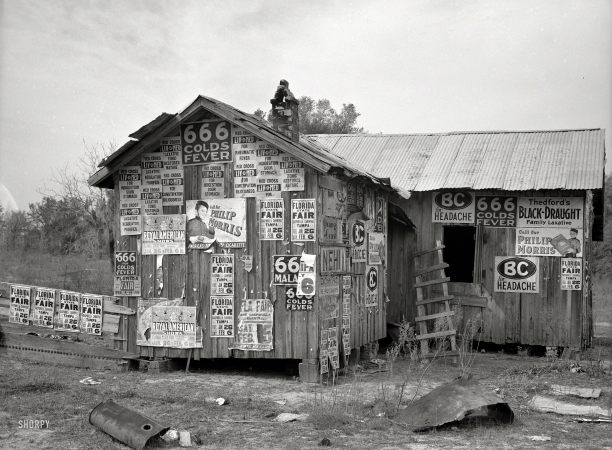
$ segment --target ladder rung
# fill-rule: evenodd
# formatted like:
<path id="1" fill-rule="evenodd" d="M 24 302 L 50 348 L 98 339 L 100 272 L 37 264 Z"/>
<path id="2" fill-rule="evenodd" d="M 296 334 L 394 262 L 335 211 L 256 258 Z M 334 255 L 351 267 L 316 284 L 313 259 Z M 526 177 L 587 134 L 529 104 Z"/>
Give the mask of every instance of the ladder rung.
<path id="1" fill-rule="evenodd" d="M 437 251 L 445 248 L 445 245 L 441 245 L 431 249 L 415 253 L 413 253 L 413 258 L 420 256 Z"/>
<path id="2" fill-rule="evenodd" d="M 443 317 L 452 316 L 456 313 L 453 311 L 445 311 L 445 312 L 428 315 L 424 316 L 416 317 L 415 320 L 416 322 L 435 319 Z"/>
<path id="3" fill-rule="evenodd" d="M 413 275 L 414 277 L 425 274 L 433 272 L 437 270 L 443 269 L 449 267 L 449 264 L 445 263 L 441 263 L 436 265 L 425 268 L 414 272 Z"/>
<path id="4" fill-rule="evenodd" d="M 459 356 L 459 352 L 455 350 L 455 351 L 449 350 L 451 351 L 437 351 L 433 350 L 428 353 L 419 355 L 423 358 L 445 357 L 454 357 Z"/>
<path id="5" fill-rule="evenodd" d="M 412 288 L 417 288 L 427 286 L 439 284 L 446 283 L 450 281 L 450 277 L 447 277 L 443 278 L 415 283 Z"/>
<path id="6" fill-rule="evenodd" d="M 431 333 L 421 335 L 417 335 L 416 338 L 418 340 L 441 337 L 445 336 L 454 335 L 456 334 L 456 330 L 444 330 L 446 331 L 442 331 Z"/>
<path id="7" fill-rule="evenodd" d="M 452 295 L 446 295 L 448 296 L 443 296 L 426 299 L 420 300 L 421 301 L 416 301 L 416 305 L 418 306 L 427 304 L 445 301 L 453 300 L 454 296 Z"/>

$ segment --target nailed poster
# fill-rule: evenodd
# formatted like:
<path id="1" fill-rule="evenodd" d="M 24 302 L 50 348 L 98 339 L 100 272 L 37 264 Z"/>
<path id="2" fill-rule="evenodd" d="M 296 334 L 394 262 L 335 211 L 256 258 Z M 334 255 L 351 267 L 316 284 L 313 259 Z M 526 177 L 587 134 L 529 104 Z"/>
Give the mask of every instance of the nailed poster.
<path id="1" fill-rule="evenodd" d="M 340 305 L 340 277 L 336 276 L 322 276 L 320 280 L 318 297 L 319 303 L 319 315 L 322 320 L 336 319 L 339 317 Z"/>
<path id="2" fill-rule="evenodd" d="M 121 235 L 139 235 L 142 231 L 142 224 L 141 217 L 142 211 L 141 188 L 141 166 L 125 166 L 119 170 L 115 178 L 119 186 L 120 208 L 120 221 Z"/>
<path id="3" fill-rule="evenodd" d="M 291 220 L 292 233 L 291 238 L 292 241 L 316 241 L 316 199 L 292 199 Z"/>
<path id="4" fill-rule="evenodd" d="M 152 306 L 181 306 L 185 303 L 183 299 L 151 298 L 138 298 L 137 313 L 137 345 L 142 346 L 154 346 L 151 340 L 152 316 Z"/>
<path id="5" fill-rule="evenodd" d="M 9 319 L 9 323 L 16 323 L 25 325 L 29 324 L 30 317 L 31 297 L 31 291 L 29 286 L 17 285 L 10 285 L 10 296 Z"/>
<path id="6" fill-rule="evenodd" d="M 365 306 L 370 307 L 377 306 L 379 298 L 378 294 L 379 274 L 377 266 L 366 267 L 366 274 L 365 281 L 366 285 L 365 298 Z"/>
<path id="7" fill-rule="evenodd" d="M 343 218 L 346 214 L 346 210 L 347 188 L 345 184 L 340 191 L 337 191 L 324 188 L 322 189 L 323 205 L 323 215 L 328 217 Z"/>
<path id="8" fill-rule="evenodd" d="M 511 256 L 495 256 L 494 286 L 494 292 L 539 293 L 539 258 Z"/>
<path id="9" fill-rule="evenodd" d="M 300 271 L 300 263 L 301 255 L 273 255 L 273 285 L 296 285 L 298 282 L 298 275 Z"/>
<path id="10" fill-rule="evenodd" d="M 79 332 L 79 320 L 80 298 L 80 294 L 75 292 L 67 291 L 59 291 L 59 305 L 56 328 L 59 331 Z"/>
<path id="11" fill-rule="evenodd" d="M 144 216 L 144 227 L 142 239 L 142 255 L 165 254 L 185 254 L 185 228 L 186 222 L 185 215 L 179 214 L 173 215 Z"/>
<path id="12" fill-rule="evenodd" d="M 432 223 L 462 224 L 473 224 L 475 221 L 475 195 L 473 191 L 438 191 L 433 193 L 432 212 Z"/>
<path id="13" fill-rule="evenodd" d="M 333 327 L 328 329 L 328 354 L 332 369 L 339 369 L 339 360 L 338 337 L 338 331 L 337 327 Z"/>
<path id="14" fill-rule="evenodd" d="M 516 227 L 517 205 L 517 197 L 503 196 L 476 196 L 476 225 L 481 225 L 489 227 Z"/>
<path id="15" fill-rule="evenodd" d="M 234 254 L 213 254 L 211 257 L 211 295 L 233 295 L 234 291 Z"/>
<path id="16" fill-rule="evenodd" d="M 234 337 L 234 298 L 231 296 L 210 296 L 210 316 L 211 320 L 210 337 Z"/>
<path id="17" fill-rule="evenodd" d="M 141 196 L 143 211 L 145 215 L 154 215 L 163 214 L 162 201 L 162 181 L 163 157 L 162 153 L 157 152 L 155 153 L 144 153 L 141 155 L 142 177 L 142 181 Z"/>
<path id="18" fill-rule="evenodd" d="M 367 258 L 366 231 L 366 226 L 364 221 L 358 220 L 353 221 L 349 221 L 350 235 L 350 254 L 352 263 L 362 262 L 366 262 Z"/>
<path id="19" fill-rule="evenodd" d="M 80 313 L 80 330 L 85 333 L 95 335 L 101 335 L 102 329 L 103 297 L 98 295 L 86 294 L 81 294 Z"/>
<path id="20" fill-rule="evenodd" d="M 225 198 L 224 169 L 224 164 L 211 164 L 202 166 L 201 179 L 201 196 L 205 198 Z"/>
<path id="21" fill-rule="evenodd" d="M 163 206 L 183 206 L 184 178 L 183 166 L 181 159 L 181 148 L 180 137 L 163 138 L 160 142 L 160 147 L 162 154 L 162 161 L 163 165 L 161 173 L 162 189 L 162 202 Z"/>
<path id="22" fill-rule="evenodd" d="M 54 289 L 34 288 L 34 299 L 31 316 L 32 325 L 50 328 L 53 328 L 53 324 L 56 294 Z"/>
<path id="23" fill-rule="evenodd" d="M 143 185 L 141 189 L 141 200 L 142 202 L 144 215 L 159 215 L 163 214 L 162 195 L 162 188 L 161 184 L 158 186 Z"/>
<path id="24" fill-rule="evenodd" d="M 115 251 L 115 258 L 114 296 L 135 296 L 137 297 L 141 295 L 141 278 L 137 266 L 138 256 L 136 251 Z"/>
<path id="25" fill-rule="evenodd" d="M 256 191 L 258 197 L 267 197 L 278 196 L 282 188 L 280 168 L 280 157 L 281 151 L 270 144 L 263 142 L 258 142 L 256 153 L 257 167 L 257 184 Z"/>
<path id="26" fill-rule="evenodd" d="M 297 292 L 297 286 L 286 286 L 285 292 L 286 294 L 286 310 L 291 311 L 312 311 L 314 306 L 314 294 L 309 295 L 299 294 Z"/>
<path id="27" fill-rule="evenodd" d="M 567 229 L 574 228 L 579 229 L 583 228 L 584 214 L 584 200 L 579 197 L 519 197 L 518 202 L 518 208 L 517 227 L 530 227 L 563 228 Z"/>
<path id="28" fill-rule="evenodd" d="M 378 265 L 383 264 L 383 260 L 385 257 L 385 241 L 386 241 L 384 233 L 370 232 L 368 234 L 368 265 Z"/>
<path id="29" fill-rule="evenodd" d="M 182 159 L 183 165 L 192 165 L 216 163 L 232 162 L 231 135 L 231 126 L 230 122 L 223 120 L 207 120 L 194 123 L 185 123 L 180 125 Z"/>
<path id="30" fill-rule="evenodd" d="M 259 205 L 260 233 L 260 240 L 284 240 L 284 203 L 282 198 L 275 198 L 273 199 L 264 199 L 260 200 Z"/>
<path id="31" fill-rule="evenodd" d="M 582 290 L 582 258 L 561 258 L 561 290 Z"/>
<path id="32" fill-rule="evenodd" d="M 217 242 L 221 248 L 241 248 L 246 246 L 246 199 L 240 198 L 230 198 L 226 199 L 216 198 L 197 200 L 190 200 L 186 202 L 187 221 L 187 240 L 189 249 L 199 249 L 211 252 Z"/>
<path id="33" fill-rule="evenodd" d="M 570 229 L 550 228 L 517 228 L 516 243 L 516 249 L 515 254 L 518 256 L 543 256 L 566 257 L 582 257 L 583 230 L 575 228 Z"/>
<path id="34" fill-rule="evenodd" d="M 195 348 L 201 346 L 197 344 L 196 306 L 164 306 L 156 305 L 151 307 L 151 321 L 150 338 L 152 346 L 179 348 Z"/>
<path id="35" fill-rule="evenodd" d="M 297 279 L 297 287 L 296 292 L 300 295 L 314 295 L 316 292 L 316 273 L 315 269 L 316 265 L 316 255 L 302 253 L 299 264 L 299 271 Z"/>
<path id="36" fill-rule="evenodd" d="M 234 166 L 234 197 L 254 197 L 257 193 L 258 176 L 256 151 L 258 146 L 262 141 L 254 135 L 241 128 L 233 127 L 232 146 L 235 157 Z"/>
<path id="37" fill-rule="evenodd" d="M 240 301 L 240 311 L 238 317 L 237 331 L 234 341 L 230 344 L 229 349 L 233 349 L 249 351 L 269 351 L 273 349 L 273 341 L 274 305 L 269 299 L 244 299 Z"/>
<path id="38" fill-rule="evenodd" d="M 352 278 L 350 275 L 342 276 L 342 310 L 343 310 L 342 314 L 346 316 L 346 315 L 350 315 L 351 311 L 350 309 L 351 291 Z"/>

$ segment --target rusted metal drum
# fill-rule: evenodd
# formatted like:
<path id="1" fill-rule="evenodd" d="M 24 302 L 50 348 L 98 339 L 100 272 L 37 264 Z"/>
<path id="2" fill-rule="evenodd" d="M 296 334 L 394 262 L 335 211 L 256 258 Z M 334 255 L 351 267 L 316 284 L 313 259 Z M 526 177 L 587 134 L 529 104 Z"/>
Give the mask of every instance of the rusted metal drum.
<path id="1" fill-rule="evenodd" d="M 108 434 L 134 449 L 141 450 L 153 439 L 166 432 L 170 428 L 164 426 L 153 420 L 136 412 L 117 404 L 111 400 L 106 400 L 95 407 L 91 412 L 89 416 L 89 423 L 98 427 Z"/>

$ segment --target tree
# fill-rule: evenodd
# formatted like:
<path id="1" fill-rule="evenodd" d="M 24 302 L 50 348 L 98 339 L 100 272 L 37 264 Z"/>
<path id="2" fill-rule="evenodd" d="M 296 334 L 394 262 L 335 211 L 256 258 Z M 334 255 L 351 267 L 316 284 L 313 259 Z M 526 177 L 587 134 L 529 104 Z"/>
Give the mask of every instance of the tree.
<path id="1" fill-rule="evenodd" d="M 356 127 L 356 121 L 360 115 L 353 103 L 343 104 L 341 111 L 337 112 L 331 105 L 330 101 L 326 99 L 315 100 L 307 96 L 303 96 L 299 98 L 299 129 L 301 134 L 349 134 L 364 133 L 363 127 Z M 271 112 L 266 113 L 261 109 L 257 109 L 253 115 L 265 121 L 270 122 Z"/>
<path id="2" fill-rule="evenodd" d="M 592 255 L 593 273 L 600 276 L 608 276 L 612 275 L 612 175 L 608 175 L 605 180 L 604 199 L 605 206 L 604 213 L 604 238 L 603 242 L 594 242 Z"/>

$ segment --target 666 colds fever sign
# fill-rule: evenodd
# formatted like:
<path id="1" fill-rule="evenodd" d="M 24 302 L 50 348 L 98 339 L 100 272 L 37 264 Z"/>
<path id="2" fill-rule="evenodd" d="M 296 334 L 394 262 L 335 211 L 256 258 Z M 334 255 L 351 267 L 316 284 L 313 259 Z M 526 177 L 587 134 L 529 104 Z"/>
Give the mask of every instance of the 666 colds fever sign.
<path id="1" fill-rule="evenodd" d="M 538 293 L 539 293 L 539 259 L 530 257 L 504 256 L 495 256 L 495 268 L 494 291 L 499 292 Z"/>

